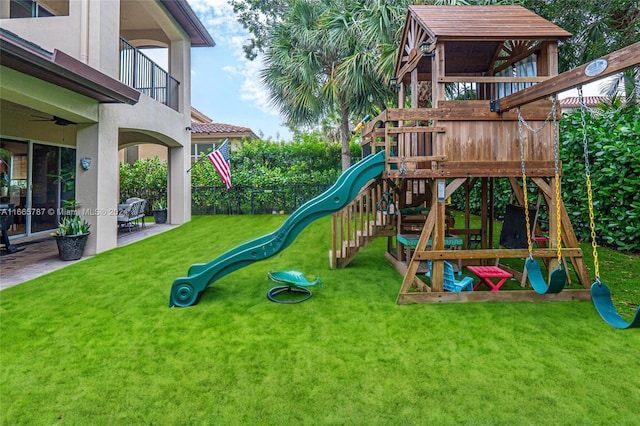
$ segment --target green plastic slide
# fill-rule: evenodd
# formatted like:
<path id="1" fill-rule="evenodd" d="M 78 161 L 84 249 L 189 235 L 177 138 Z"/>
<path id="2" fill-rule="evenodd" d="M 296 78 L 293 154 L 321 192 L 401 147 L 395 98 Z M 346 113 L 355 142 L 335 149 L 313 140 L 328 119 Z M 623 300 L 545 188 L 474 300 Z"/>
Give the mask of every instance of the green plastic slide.
<path id="1" fill-rule="evenodd" d="M 379 176 L 384 171 L 385 155 L 384 150 L 362 160 L 346 170 L 330 188 L 315 198 L 309 201 L 293 212 L 285 222 L 274 232 L 244 243 L 224 253 L 217 258 L 205 264 L 194 264 L 189 269 L 187 277 L 181 277 L 174 280 L 171 289 L 169 306 L 187 307 L 196 304 L 204 291 L 209 285 L 230 273 L 255 262 L 265 259 L 278 253 L 290 245 L 304 228 L 317 219 L 340 210 L 353 200 L 368 181 Z"/>

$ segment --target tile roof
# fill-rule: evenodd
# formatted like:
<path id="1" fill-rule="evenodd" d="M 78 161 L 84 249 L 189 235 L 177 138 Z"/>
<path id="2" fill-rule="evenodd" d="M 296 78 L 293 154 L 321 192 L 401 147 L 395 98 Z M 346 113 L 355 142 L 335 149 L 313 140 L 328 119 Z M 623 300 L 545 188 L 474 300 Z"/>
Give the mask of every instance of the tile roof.
<path id="1" fill-rule="evenodd" d="M 591 107 L 595 107 L 602 103 L 610 103 L 611 99 L 606 96 L 585 96 L 583 99 L 586 106 Z M 568 97 L 566 98 L 560 99 L 560 106 L 563 108 L 579 108 L 580 106 L 579 97 Z"/>
<path id="2" fill-rule="evenodd" d="M 194 134 L 207 133 L 253 133 L 250 128 L 236 126 L 228 124 L 211 122 L 207 123 L 201 123 L 192 121 L 191 126 L 192 130 L 190 131 Z"/>

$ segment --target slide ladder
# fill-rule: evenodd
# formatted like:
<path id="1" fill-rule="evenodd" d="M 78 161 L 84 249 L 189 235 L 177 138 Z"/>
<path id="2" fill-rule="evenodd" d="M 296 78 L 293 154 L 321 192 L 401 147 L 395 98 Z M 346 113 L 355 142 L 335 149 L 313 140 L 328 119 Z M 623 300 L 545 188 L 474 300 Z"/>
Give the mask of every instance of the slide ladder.
<path id="1" fill-rule="evenodd" d="M 288 247 L 303 229 L 316 219 L 338 211 L 345 207 L 351 200 L 355 198 L 368 181 L 381 175 L 385 166 L 385 150 L 368 156 L 345 171 L 331 187 L 318 196 L 307 202 L 293 212 L 289 217 L 276 231 L 240 245 L 224 253 L 215 259 L 205 264 L 195 264 L 190 267 L 187 276 L 174 279 L 171 289 L 169 306 L 187 307 L 196 304 L 204 291 L 210 284 L 220 279 L 228 274 L 241 268 L 274 255 Z"/>

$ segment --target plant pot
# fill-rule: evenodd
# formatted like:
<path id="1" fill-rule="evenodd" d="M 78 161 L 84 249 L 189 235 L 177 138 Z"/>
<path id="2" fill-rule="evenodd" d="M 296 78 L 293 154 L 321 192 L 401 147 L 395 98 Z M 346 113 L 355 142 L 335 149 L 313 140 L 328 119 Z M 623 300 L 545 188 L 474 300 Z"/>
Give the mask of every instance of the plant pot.
<path id="1" fill-rule="evenodd" d="M 161 210 L 154 210 L 152 211 L 154 218 L 156 224 L 162 224 L 166 223 L 167 219 L 167 211 L 168 210 L 165 209 Z"/>
<path id="2" fill-rule="evenodd" d="M 58 248 L 60 259 L 64 261 L 76 260 L 81 258 L 84 252 L 85 246 L 90 233 L 86 234 L 62 236 L 53 236 L 55 237 Z"/>

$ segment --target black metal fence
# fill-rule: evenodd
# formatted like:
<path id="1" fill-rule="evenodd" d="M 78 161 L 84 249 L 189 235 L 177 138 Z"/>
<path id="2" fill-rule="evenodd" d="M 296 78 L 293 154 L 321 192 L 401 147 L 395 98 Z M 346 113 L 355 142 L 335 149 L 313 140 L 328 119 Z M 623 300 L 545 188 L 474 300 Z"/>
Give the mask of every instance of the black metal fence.
<path id="1" fill-rule="evenodd" d="M 147 95 L 177 111 L 179 98 L 178 94 L 179 82 L 173 77 L 126 40 L 120 36 L 120 81 L 125 84 Z"/>
<path id="2" fill-rule="evenodd" d="M 207 215 L 224 214 L 228 215 L 243 214 L 263 214 L 282 213 L 289 214 L 306 202 L 328 189 L 331 184 L 298 184 L 286 186 L 271 187 L 233 186 L 228 190 L 223 186 L 192 187 L 192 215 Z"/>

